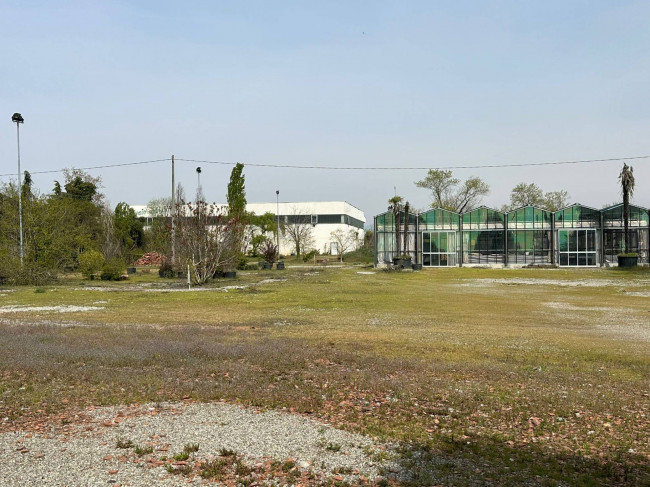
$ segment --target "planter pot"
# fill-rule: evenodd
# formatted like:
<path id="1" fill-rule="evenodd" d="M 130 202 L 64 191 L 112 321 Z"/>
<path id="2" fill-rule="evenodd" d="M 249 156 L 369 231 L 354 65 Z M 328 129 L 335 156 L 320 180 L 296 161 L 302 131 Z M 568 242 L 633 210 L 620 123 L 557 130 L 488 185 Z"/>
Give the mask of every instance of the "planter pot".
<path id="1" fill-rule="evenodd" d="M 413 263 L 415 264 L 412 264 L 412 268 L 414 271 L 418 271 L 422 269 L 422 264 L 417 263 Z"/>
<path id="2" fill-rule="evenodd" d="M 274 264 L 268 262 L 264 262 L 262 265 L 262 269 L 264 270 L 268 270 L 272 269 L 272 265 Z"/>
<path id="3" fill-rule="evenodd" d="M 224 272 L 223 275 L 224 278 L 236 278 L 236 271 L 226 271 L 228 272 Z"/>
<path id="4" fill-rule="evenodd" d="M 400 268 L 410 268 L 412 264 L 411 259 L 412 258 L 401 259 L 403 258 L 393 258 L 393 265 Z"/>
<path id="5" fill-rule="evenodd" d="M 636 267 L 638 264 L 638 256 L 623 256 L 619 255 L 618 257 L 617 255 L 618 262 L 618 266 L 623 268 L 632 267 Z"/>
<path id="6" fill-rule="evenodd" d="M 278 262 L 276 265 L 277 270 L 283 270 L 285 269 L 285 265 L 284 262 Z"/>
<path id="7" fill-rule="evenodd" d="M 136 267 L 127 267 L 127 274 L 135 274 L 136 272 Z"/>
<path id="8" fill-rule="evenodd" d="M 219 270 L 214 272 L 212 277 L 213 279 L 220 278 L 224 277 L 224 275 L 223 271 Z"/>

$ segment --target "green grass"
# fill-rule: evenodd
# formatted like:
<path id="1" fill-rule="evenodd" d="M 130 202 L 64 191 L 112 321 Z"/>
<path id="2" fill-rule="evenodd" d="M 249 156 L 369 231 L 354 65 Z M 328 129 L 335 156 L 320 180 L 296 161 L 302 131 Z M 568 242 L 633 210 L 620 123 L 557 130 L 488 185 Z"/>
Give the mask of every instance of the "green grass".
<path id="1" fill-rule="evenodd" d="M 650 277 L 649 269 L 550 270 L 428 269 L 421 272 L 358 274 L 357 269 L 327 268 L 238 273 L 238 279 L 216 281 L 211 286 L 242 285 L 250 287 L 220 291 L 166 292 L 171 284 L 151 272 L 120 283 L 80 281 L 72 277 L 46 288 L 13 288 L 0 305 L 50 306 L 59 304 L 104 307 L 93 312 L 58 314 L 43 312 L 0 314 L 0 414 L 16 422 L 85 406 L 182 399 L 186 396 L 203 401 L 220 399 L 267 408 L 288 407 L 342 427 L 402 444 L 402 462 L 414 485 L 437 483 L 485 484 L 491 478 L 500 485 L 553 485 L 561 481 L 574 485 L 640 485 L 650 480 L 648 435 L 650 412 Z M 287 279 L 257 285 L 268 278 Z"/>

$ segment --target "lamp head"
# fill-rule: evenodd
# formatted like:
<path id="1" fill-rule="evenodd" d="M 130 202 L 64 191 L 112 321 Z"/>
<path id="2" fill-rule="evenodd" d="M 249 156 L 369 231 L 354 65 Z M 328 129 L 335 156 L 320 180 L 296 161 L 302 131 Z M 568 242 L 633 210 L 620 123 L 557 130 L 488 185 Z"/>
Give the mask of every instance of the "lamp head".
<path id="1" fill-rule="evenodd" d="M 12 116 L 12 122 L 19 123 L 24 123 L 24 119 L 20 113 L 14 113 Z"/>
<path id="2" fill-rule="evenodd" d="M 197 167 L 196 170 L 196 171 L 199 175 L 201 172 L 201 167 Z"/>

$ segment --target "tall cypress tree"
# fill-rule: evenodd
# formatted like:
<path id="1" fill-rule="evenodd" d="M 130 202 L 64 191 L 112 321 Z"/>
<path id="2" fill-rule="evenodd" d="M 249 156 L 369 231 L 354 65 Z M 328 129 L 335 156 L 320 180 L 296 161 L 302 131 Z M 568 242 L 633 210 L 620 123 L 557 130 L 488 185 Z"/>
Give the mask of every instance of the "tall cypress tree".
<path id="1" fill-rule="evenodd" d="M 227 190 L 228 215 L 230 219 L 235 218 L 240 220 L 244 217 L 247 200 L 246 201 L 245 184 L 245 177 L 243 173 L 244 164 L 237 163 L 232 170 Z"/>

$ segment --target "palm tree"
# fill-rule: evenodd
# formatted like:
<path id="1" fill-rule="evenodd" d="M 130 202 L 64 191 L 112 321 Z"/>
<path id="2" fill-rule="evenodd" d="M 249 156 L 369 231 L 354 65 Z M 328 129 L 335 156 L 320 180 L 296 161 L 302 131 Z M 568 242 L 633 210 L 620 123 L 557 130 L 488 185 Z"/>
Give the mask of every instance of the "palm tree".
<path id="1" fill-rule="evenodd" d="M 633 194 L 635 185 L 635 181 L 633 173 L 633 168 L 624 163 L 624 165 L 619 175 L 619 179 L 621 183 L 621 189 L 623 197 L 623 206 L 624 214 L 623 212 L 624 224 L 624 252 L 628 252 L 629 246 L 629 199 Z"/>
<path id="2" fill-rule="evenodd" d="M 400 240 L 400 215 L 403 208 L 403 203 L 402 205 L 403 197 L 396 195 L 388 200 L 389 204 L 388 210 L 392 210 L 394 216 L 394 220 L 396 240 L 396 252 L 395 256 L 401 255 Z"/>

